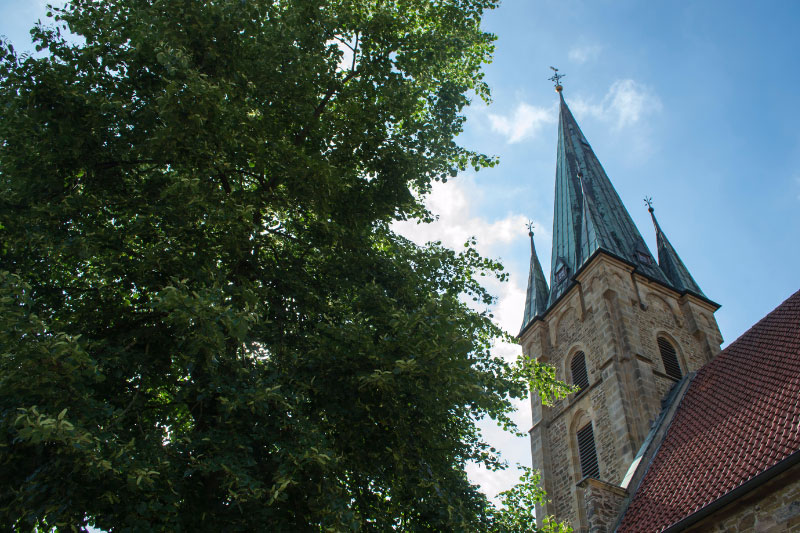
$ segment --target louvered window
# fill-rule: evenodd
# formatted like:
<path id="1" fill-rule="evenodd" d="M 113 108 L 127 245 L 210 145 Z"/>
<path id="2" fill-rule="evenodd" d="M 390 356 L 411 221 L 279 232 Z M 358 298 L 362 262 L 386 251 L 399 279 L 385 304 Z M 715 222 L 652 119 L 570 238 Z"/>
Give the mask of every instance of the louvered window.
<path id="1" fill-rule="evenodd" d="M 582 477 L 588 477 L 599 478 L 599 470 L 593 432 L 592 423 L 590 422 L 577 431 L 577 437 Z"/>
<path id="2" fill-rule="evenodd" d="M 669 341 L 660 336 L 657 340 L 664 366 L 667 375 L 675 379 L 681 379 L 682 375 L 675 348 Z"/>
<path id="3" fill-rule="evenodd" d="M 578 387 L 580 392 L 589 386 L 588 376 L 585 359 L 585 355 L 582 351 L 578 351 L 573 357 L 571 361 L 571 367 L 572 383 Z"/>

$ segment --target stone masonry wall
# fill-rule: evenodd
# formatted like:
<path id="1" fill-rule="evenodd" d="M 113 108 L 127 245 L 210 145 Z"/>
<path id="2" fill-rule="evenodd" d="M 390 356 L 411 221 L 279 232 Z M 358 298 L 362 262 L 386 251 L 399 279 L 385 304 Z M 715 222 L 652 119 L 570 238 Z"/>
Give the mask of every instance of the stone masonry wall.
<path id="1" fill-rule="evenodd" d="M 551 492 L 548 496 L 555 506 L 552 513 L 565 519 L 573 520 L 577 518 L 572 507 L 571 494 L 570 450 L 568 443 L 569 439 L 565 422 L 563 418 L 554 421 L 549 428 L 548 434 L 552 465 L 551 486 Z"/>
<path id="2" fill-rule="evenodd" d="M 576 532 L 587 531 L 583 497 L 575 485 L 582 479 L 576 437 L 577 425 L 592 420 L 601 480 L 615 485 L 619 484 L 661 408 L 661 402 L 675 381 L 666 376 L 656 341 L 658 334 L 664 335 L 675 344 L 683 373 L 696 370 L 718 351 L 721 340 L 710 306 L 703 307 L 703 302 L 688 301 L 673 291 L 632 273 L 628 265 L 601 254 L 578 275 L 578 282 L 543 318 L 528 329 L 520 338 L 524 353 L 554 366 L 559 379 L 571 382 L 570 358 L 579 350 L 584 351 L 589 381 L 588 389 L 558 401 L 552 406 L 542 406 L 537 395 L 532 395 L 534 421 L 538 429 L 531 432 L 534 468 L 541 469 L 550 502 L 543 508 L 544 513 L 572 523 Z M 715 351 L 707 347 L 718 340 Z"/>
<path id="3" fill-rule="evenodd" d="M 621 488 L 595 479 L 587 478 L 580 483 L 579 487 L 583 492 L 586 520 L 589 533 L 609 533 L 615 524 L 623 504 L 627 496 L 627 491 Z"/>

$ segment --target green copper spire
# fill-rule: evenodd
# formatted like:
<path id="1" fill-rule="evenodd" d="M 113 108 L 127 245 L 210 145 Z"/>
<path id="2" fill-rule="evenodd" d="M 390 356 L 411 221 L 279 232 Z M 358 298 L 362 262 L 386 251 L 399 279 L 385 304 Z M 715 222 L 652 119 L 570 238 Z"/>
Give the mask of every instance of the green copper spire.
<path id="1" fill-rule="evenodd" d="M 530 268 L 526 299 L 524 314 L 521 330 L 524 330 L 527 325 L 536 317 L 543 314 L 548 307 L 549 291 L 535 248 L 533 236 L 533 224 L 528 224 L 531 245 L 531 251 Z"/>
<path id="2" fill-rule="evenodd" d="M 556 87 L 560 100 L 554 216 L 550 304 L 554 303 L 572 284 L 571 278 L 595 252 L 602 250 L 635 266 L 638 272 L 664 284 L 671 285 L 655 261 L 587 140 L 565 102 L 560 85 Z"/>
<path id="3" fill-rule="evenodd" d="M 644 200 L 648 207 L 656 232 L 659 266 L 671 283 L 674 288 L 680 292 L 689 292 L 702 297 L 706 298 L 704 294 L 695 281 L 660 227 L 654 214 L 654 210 L 650 197 Z"/>

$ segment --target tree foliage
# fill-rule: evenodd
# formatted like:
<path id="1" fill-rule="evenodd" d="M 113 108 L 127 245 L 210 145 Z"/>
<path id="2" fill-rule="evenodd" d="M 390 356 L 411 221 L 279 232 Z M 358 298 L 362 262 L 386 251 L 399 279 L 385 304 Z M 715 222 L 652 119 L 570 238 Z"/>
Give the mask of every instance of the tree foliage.
<path id="1" fill-rule="evenodd" d="M 483 530 L 490 527 L 493 509 L 463 473 L 467 460 L 500 467 L 500 459 L 481 439 L 474 421 L 489 415 L 510 428 L 511 398 L 524 397 L 529 376 L 550 394 L 559 389 L 546 371 L 511 366 L 490 352 L 493 341 L 503 335 L 485 310 L 493 299 L 476 280 L 483 274 L 504 277 L 499 263 L 480 257 L 470 245 L 458 254 L 435 243 L 421 248 L 391 232 L 392 220 L 431 218 L 419 202 L 433 182 L 494 161 L 455 144 L 469 93 L 488 98 L 480 67 L 491 58 L 493 36 L 480 30 L 481 17 L 497 0 L 73 0 L 31 31 L 41 55 L 19 54 L 9 42 L 0 46 L 0 375 L 0 522 L 3 528 L 84 528 L 90 523 L 108 531 L 253 531 L 268 526 L 271 531 Z"/>
<path id="2" fill-rule="evenodd" d="M 546 495 L 540 484 L 540 474 L 527 467 L 523 467 L 519 483 L 498 495 L 501 506 L 493 515 L 490 529 L 491 533 L 528 533 L 532 531 L 538 531 L 550 533 L 572 533 L 572 528 L 567 523 L 557 522 L 553 516 L 543 517 L 541 529 L 536 530 L 535 526 L 536 520 L 535 509 L 536 505 L 545 503 Z"/>

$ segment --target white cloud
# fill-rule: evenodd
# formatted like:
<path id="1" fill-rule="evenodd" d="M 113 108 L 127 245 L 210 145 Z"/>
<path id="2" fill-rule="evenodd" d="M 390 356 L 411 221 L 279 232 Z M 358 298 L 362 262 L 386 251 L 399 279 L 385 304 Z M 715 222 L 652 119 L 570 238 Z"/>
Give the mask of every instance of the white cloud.
<path id="1" fill-rule="evenodd" d="M 518 254 L 522 246 L 526 253 L 529 248 L 526 226 L 529 218 L 517 213 L 508 213 L 502 218 L 491 220 L 476 214 L 475 199 L 483 197 L 483 192 L 470 176 L 460 176 L 455 180 L 434 184 L 431 192 L 425 200 L 426 207 L 438 218 L 435 222 L 428 224 L 418 224 L 413 221 L 396 222 L 391 226 L 394 230 L 420 245 L 433 241 L 441 241 L 443 245 L 456 250 L 463 250 L 463 244 L 471 237 L 477 237 L 477 249 L 483 256 L 494 258 Z M 510 281 L 503 283 L 487 278 L 485 282 L 490 291 L 498 298 L 492 309 L 496 323 L 513 334 L 517 333 L 522 319 L 528 275 L 526 260 L 523 272 L 516 271 L 510 263 L 505 265 L 510 275 Z M 519 346 L 502 343 L 496 347 L 496 353 L 510 360 L 515 359 Z M 550 232 L 545 229 L 546 225 L 539 221 L 534 221 L 537 243 L 550 242 Z M 539 258 L 545 266 L 548 262 L 539 250 Z"/>
<path id="2" fill-rule="evenodd" d="M 544 124 L 556 122 L 556 117 L 555 108 L 547 108 L 532 106 L 525 103 L 519 103 L 511 116 L 504 116 L 490 113 L 488 116 L 492 130 L 506 136 L 508 143 L 516 143 L 534 135 Z"/>
<path id="3" fill-rule="evenodd" d="M 426 200 L 427 207 L 438 216 L 438 220 L 430 224 L 418 224 L 411 222 L 401 222 L 393 224 L 393 229 L 419 244 L 437 240 L 449 247 L 459 250 L 470 236 L 475 236 L 478 241 L 477 249 L 485 256 L 494 257 L 511 254 L 521 246 L 527 248 L 525 224 L 528 220 L 521 214 L 509 213 L 502 218 L 490 219 L 476 214 L 475 199 L 482 197 L 482 191 L 469 176 L 462 176 L 445 184 L 437 183 Z M 493 472 L 474 464 L 468 465 L 467 471 L 472 482 L 479 484 L 484 493 L 492 499 L 500 492 L 508 489 L 518 481 L 520 472 L 513 466 L 517 463 L 531 465 L 529 440 L 524 437 L 517 437 L 502 430 L 492 420 L 481 420 L 479 425 L 486 441 L 500 451 L 503 457 L 512 466 L 506 471 Z M 527 279 L 527 270 L 523 272 L 515 271 L 511 264 L 506 264 L 510 269 L 510 280 L 504 284 L 494 280 L 486 280 L 486 287 L 497 296 L 497 302 L 492 308 L 496 323 L 513 334 L 517 333 L 522 317 Z M 518 409 L 511 417 L 524 432 L 532 421 L 528 399 L 513 402 Z M 514 360 L 520 352 L 520 346 L 503 342 L 494 346 L 494 353 L 510 361 Z M 537 240 L 549 241 L 549 233 L 542 229 L 537 229 Z M 536 228 L 544 228 L 543 224 L 536 222 Z"/>
<path id="4" fill-rule="evenodd" d="M 521 214 L 508 214 L 503 219 L 489 220 L 473 213 L 472 200 L 481 196 L 480 190 L 469 177 L 464 176 L 446 183 L 435 183 L 432 190 L 425 202 L 430 211 L 438 216 L 438 220 L 430 224 L 420 224 L 410 221 L 394 223 L 393 228 L 400 233 L 418 244 L 436 240 L 453 249 L 461 249 L 464 243 L 473 235 L 478 241 L 477 249 L 484 255 L 494 256 L 502 246 L 518 241 L 525 231 L 526 217 Z"/>
<path id="5" fill-rule="evenodd" d="M 636 122 L 644 115 L 659 111 L 663 108 L 660 99 L 648 88 L 630 79 L 616 81 L 612 85 L 606 98 L 610 102 L 609 107 L 616 119 L 618 129 Z"/>
<path id="6" fill-rule="evenodd" d="M 598 103 L 579 97 L 569 98 L 569 106 L 571 111 L 580 119 L 587 117 L 591 117 L 602 120 L 606 118 L 608 114 L 603 102 Z"/>
<path id="7" fill-rule="evenodd" d="M 599 57 L 602 47 L 596 44 L 594 45 L 574 46 L 568 53 L 569 59 L 576 63 L 581 64 L 594 60 Z"/>
<path id="8" fill-rule="evenodd" d="M 530 442 L 528 436 L 518 437 L 504 431 L 491 421 L 484 420 L 479 423 L 485 440 L 491 445 L 502 452 L 502 457 L 509 463 L 509 468 L 502 471 L 493 472 L 478 464 L 472 463 L 468 464 L 466 469 L 469 477 L 473 482 L 479 484 L 483 492 L 489 497 L 495 500 L 498 493 L 510 488 L 518 482 L 522 471 L 515 466 L 519 465 L 531 466 Z M 517 410 L 512 416 L 521 431 L 525 431 L 530 427 L 531 421 L 530 400 L 514 400 L 513 404 Z"/>
<path id="9" fill-rule="evenodd" d="M 570 108 L 578 117 L 589 116 L 612 123 L 613 128 L 619 130 L 637 123 L 646 115 L 661 111 L 662 105 L 660 98 L 652 89 L 631 79 L 622 79 L 614 82 L 600 103 L 578 98 L 570 99 Z"/>

